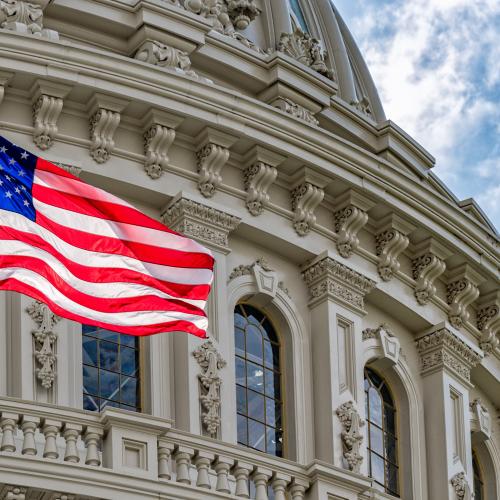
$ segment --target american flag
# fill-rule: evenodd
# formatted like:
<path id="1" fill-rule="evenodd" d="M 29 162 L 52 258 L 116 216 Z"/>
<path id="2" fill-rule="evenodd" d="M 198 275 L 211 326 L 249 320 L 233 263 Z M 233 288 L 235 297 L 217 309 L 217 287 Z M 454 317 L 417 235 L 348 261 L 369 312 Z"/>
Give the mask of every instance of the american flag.
<path id="1" fill-rule="evenodd" d="M 0 289 L 21 292 L 45 303 L 55 314 L 78 322 L 132 335 L 147 335 L 170 331 L 185 331 L 200 337 L 206 337 L 207 319 L 204 310 L 212 282 L 214 261 L 210 251 L 194 241 L 171 230 L 159 222 L 141 213 L 128 203 L 102 190 L 89 185 L 73 175 L 17 146 L 0 136 Z"/>

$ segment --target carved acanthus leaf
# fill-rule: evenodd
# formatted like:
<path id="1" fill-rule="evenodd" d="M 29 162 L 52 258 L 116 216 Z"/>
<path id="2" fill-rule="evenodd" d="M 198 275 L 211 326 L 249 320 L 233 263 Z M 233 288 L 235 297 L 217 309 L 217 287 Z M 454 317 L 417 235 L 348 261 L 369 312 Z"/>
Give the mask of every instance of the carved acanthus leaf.
<path id="1" fill-rule="evenodd" d="M 27 309 L 28 313 L 37 325 L 37 328 L 32 332 L 35 342 L 35 357 L 40 366 L 36 371 L 37 377 L 40 381 L 42 386 L 47 389 L 51 388 L 56 376 L 56 357 L 55 350 L 57 338 L 57 333 L 53 331 L 54 327 L 61 318 L 50 311 L 47 305 L 38 301 L 34 301 Z"/>
<path id="2" fill-rule="evenodd" d="M 217 188 L 222 182 L 222 178 L 221 173 L 222 169 L 229 159 L 230 154 L 228 149 L 215 143 L 207 143 L 197 153 L 197 161 L 199 177 L 198 182 L 198 187 L 203 196 L 207 197 L 211 197 L 214 195 Z"/>
<path id="3" fill-rule="evenodd" d="M 249 166 L 244 170 L 244 186 L 247 193 L 246 200 L 246 206 L 250 213 L 255 216 L 262 214 L 265 205 L 269 200 L 268 189 L 275 180 L 277 176 L 277 169 L 263 162 L 259 161 Z"/>
<path id="4" fill-rule="evenodd" d="M 446 265 L 443 260 L 431 252 L 426 252 L 412 260 L 412 267 L 413 277 L 416 282 L 414 292 L 416 298 L 419 304 L 424 305 L 428 303 L 436 294 L 436 288 L 434 284 L 435 280 L 444 273 L 446 269 Z"/>
<path id="5" fill-rule="evenodd" d="M 341 256 L 345 258 L 349 258 L 359 245 L 359 240 L 357 236 L 359 232 L 366 224 L 368 220 L 368 216 L 365 211 L 351 204 L 334 213 L 335 223 L 335 230 L 338 234 L 337 239 L 337 248 Z"/>
<path id="6" fill-rule="evenodd" d="M 90 155 L 96 162 L 101 164 L 106 162 L 112 153 L 115 145 L 114 140 L 114 134 L 120 122 L 120 113 L 108 109 L 100 108 L 92 116 L 90 122 Z"/>
<path id="7" fill-rule="evenodd" d="M 456 496 L 457 500 L 472 500 L 471 490 L 464 472 L 460 472 L 453 476 L 451 480 L 451 483 L 455 491 Z"/>
<path id="8" fill-rule="evenodd" d="M 296 231 L 300 236 L 304 236 L 309 233 L 316 221 L 315 211 L 324 198 L 324 190 L 318 187 L 309 182 L 303 182 L 293 189 L 291 193 L 292 207 L 294 214 L 294 219 L 293 224 Z"/>
<path id="9" fill-rule="evenodd" d="M 207 341 L 199 346 L 193 353 L 193 354 L 201 368 L 202 373 L 198 375 L 201 387 L 200 397 L 200 401 L 204 409 L 202 413 L 202 421 L 205 429 L 210 437 L 217 437 L 221 425 L 220 408 L 221 400 L 220 393 L 221 379 L 219 371 L 227 365 L 215 347 L 212 341 Z"/>
<path id="10" fill-rule="evenodd" d="M 462 278 L 447 284 L 447 302 L 450 307 L 449 312 L 449 322 L 456 328 L 460 328 L 467 322 L 470 316 L 468 309 L 469 305 L 477 299 L 479 295 L 479 289 L 473 282 L 465 277 Z"/>
<path id="11" fill-rule="evenodd" d="M 283 33 L 280 38 L 278 46 L 278 51 L 283 52 L 330 79 L 333 79 L 333 72 L 326 64 L 327 52 L 322 50 L 320 42 L 307 33 L 304 33 L 299 27 L 292 33 Z"/>
<path id="12" fill-rule="evenodd" d="M 34 127 L 33 134 L 33 138 L 35 143 L 40 149 L 45 150 L 49 149 L 52 145 L 55 137 L 58 131 L 57 122 L 63 107 L 63 99 L 54 96 L 46 95 L 40 95 L 33 106 L 33 123 Z"/>
<path id="13" fill-rule="evenodd" d="M 158 179 L 168 168 L 168 160 L 169 162 L 168 152 L 175 138 L 175 130 L 159 124 L 152 124 L 144 134 L 144 149 L 146 157 L 145 161 L 144 168 L 148 175 L 153 179 Z"/>
<path id="14" fill-rule="evenodd" d="M 500 342 L 498 337 L 500 333 L 500 305 L 497 295 L 491 300 L 482 304 L 477 314 L 477 327 L 481 332 L 480 347 L 485 353 L 487 355 L 491 353 L 498 347 Z"/>
<path id="15" fill-rule="evenodd" d="M 361 445 L 363 440 L 363 436 L 360 431 L 360 428 L 364 425 L 364 421 L 360 417 L 353 402 L 349 401 L 341 405 L 336 411 L 338 417 L 344 428 L 342 432 L 343 449 L 344 447 L 343 455 L 348 465 L 349 470 L 359 473 L 363 458 L 360 452 Z"/>
<path id="16" fill-rule="evenodd" d="M 400 267 L 399 257 L 408 246 L 409 242 L 409 238 L 403 233 L 393 228 L 381 232 L 376 235 L 376 252 L 379 257 L 378 270 L 381 277 L 384 281 L 389 281 L 393 278 L 394 274 L 398 272 Z"/>
<path id="17" fill-rule="evenodd" d="M 48 38 L 52 40 L 58 40 L 59 36 L 58 32 L 43 28 L 43 10 L 51 0 L 47 1 L 37 2 L 22 0 L 0 0 L 0 27 L 4 29 L 21 33 L 29 34 L 40 37 Z"/>

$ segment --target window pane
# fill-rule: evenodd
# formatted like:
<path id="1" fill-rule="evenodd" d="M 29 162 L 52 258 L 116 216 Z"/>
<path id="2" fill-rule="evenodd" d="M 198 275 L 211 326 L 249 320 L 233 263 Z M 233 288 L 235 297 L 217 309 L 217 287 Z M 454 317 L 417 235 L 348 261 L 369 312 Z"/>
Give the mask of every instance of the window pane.
<path id="1" fill-rule="evenodd" d="M 262 424 L 253 420 L 249 419 L 248 422 L 248 445 L 251 447 L 261 451 L 266 451 L 265 448 L 266 443 L 265 426 Z"/>
<path id="2" fill-rule="evenodd" d="M 382 427 L 382 401 L 380 396 L 377 390 L 372 387 L 369 391 L 369 420 L 374 423 Z"/>
<path id="3" fill-rule="evenodd" d="M 277 373 L 269 370 L 265 370 L 265 391 L 267 396 L 272 397 L 276 399 L 281 399 L 280 382 L 280 375 Z"/>
<path id="4" fill-rule="evenodd" d="M 237 384 L 236 390 L 237 388 L 237 411 L 238 413 L 247 414 L 246 390 L 245 388 L 238 385 Z"/>
<path id="5" fill-rule="evenodd" d="M 132 335 L 122 334 L 120 336 L 120 342 L 122 346 L 128 346 L 133 348 L 137 348 L 138 338 L 138 337 Z"/>
<path id="6" fill-rule="evenodd" d="M 100 395 L 104 398 L 108 399 L 119 400 L 119 374 L 101 370 L 100 375 Z"/>
<path id="7" fill-rule="evenodd" d="M 242 385 L 246 385 L 246 364 L 244 360 L 238 357 L 237 356 L 235 361 L 236 373 L 236 383 Z"/>
<path id="8" fill-rule="evenodd" d="M 262 395 L 250 390 L 247 391 L 248 403 L 248 416 L 254 419 L 264 422 L 265 420 L 264 398 Z"/>
<path id="9" fill-rule="evenodd" d="M 280 455 L 282 451 L 282 437 L 281 432 L 271 427 L 266 427 L 267 438 L 266 436 L 267 442 L 266 444 L 267 448 L 267 452 L 274 455 Z"/>
<path id="10" fill-rule="evenodd" d="M 137 350 L 126 347 L 121 347 L 120 353 L 121 363 L 121 373 L 128 375 L 136 375 L 139 366 L 137 356 Z"/>
<path id="11" fill-rule="evenodd" d="M 100 329 L 96 332 L 97 334 L 101 340 L 109 340 L 107 341 L 118 343 L 119 341 L 120 334 L 118 333 L 102 329 Z"/>
<path id="12" fill-rule="evenodd" d="M 395 465 L 389 464 L 387 466 L 387 487 L 389 491 L 390 492 L 394 494 L 398 494 L 398 469 Z"/>
<path id="13" fill-rule="evenodd" d="M 253 363 L 247 362 L 247 383 L 249 388 L 262 393 L 264 392 L 264 371 L 262 366 L 257 365 Z"/>
<path id="14" fill-rule="evenodd" d="M 396 431 L 395 426 L 395 412 L 393 408 L 389 406 L 386 405 L 384 409 L 385 430 L 394 435 Z"/>
<path id="15" fill-rule="evenodd" d="M 100 368 L 112 371 L 118 371 L 118 344 L 113 343 L 109 342 L 100 342 L 100 347 L 99 351 L 100 355 Z"/>
<path id="16" fill-rule="evenodd" d="M 262 363 L 263 359 L 263 341 L 261 332 L 259 327 L 253 325 L 249 325 L 246 330 L 247 352 L 247 358 L 257 362 Z"/>
<path id="17" fill-rule="evenodd" d="M 238 443 L 245 445 L 248 445 L 247 422 L 247 419 L 241 415 L 237 415 L 237 421 Z"/>
<path id="18" fill-rule="evenodd" d="M 244 331 L 239 329 L 240 328 L 236 328 L 235 331 L 235 353 L 243 357 L 244 355 L 245 357 L 245 336 Z"/>
<path id="19" fill-rule="evenodd" d="M 125 404 L 132 406 L 136 406 L 138 402 L 137 391 L 138 387 L 137 386 L 137 379 L 130 377 L 125 377 L 121 376 L 121 396 L 120 401 Z"/>
<path id="20" fill-rule="evenodd" d="M 378 453 L 379 455 L 384 456 L 383 434 L 382 430 L 370 424 L 369 430 L 370 440 L 370 449 Z"/>
<path id="21" fill-rule="evenodd" d="M 97 411 L 99 410 L 99 398 L 97 398 L 93 396 L 88 395 L 84 395 L 83 398 L 83 408 L 84 410 Z"/>
<path id="22" fill-rule="evenodd" d="M 397 465 L 397 445 L 396 438 L 390 434 L 386 434 L 385 438 L 386 442 L 386 459 L 393 463 Z"/>
<path id="23" fill-rule="evenodd" d="M 82 339 L 83 344 L 83 348 L 82 355 L 84 364 L 96 366 L 98 362 L 97 357 L 97 340 L 91 337 L 87 337 L 83 336 Z"/>
<path id="24" fill-rule="evenodd" d="M 385 468 L 383 459 L 371 452 L 371 475 L 375 480 L 383 485 L 385 484 L 385 479 L 384 470 Z"/>
<path id="25" fill-rule="evenodd" d="M 83 388 L 84 392 L 90 394 L 95 395 L 99 394 L 98 387 L 98 372 L 97 368 L 90 367 L 86 366 L 83 366 Z"/>

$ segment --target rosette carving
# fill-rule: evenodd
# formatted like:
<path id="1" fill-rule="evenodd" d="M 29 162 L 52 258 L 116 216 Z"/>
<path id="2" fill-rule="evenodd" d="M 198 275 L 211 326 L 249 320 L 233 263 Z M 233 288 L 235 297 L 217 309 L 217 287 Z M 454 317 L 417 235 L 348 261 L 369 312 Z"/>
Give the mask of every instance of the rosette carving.
<path id="1" fill-rule="evenodd" d="M 352 400 L 341 405 L 336 411 L 338 417 L 344 428 L 342 432 L 343 449 L 344 447 L 343 455 L 348 465 L 349 470 L 359 473 L 363 458 L 363 457 L 360 453 L 360 448 L 363 440 L 363 436 L 360 431 L 360 428 L 364 425 L 364 421 L 360 417 Z"/>
<path id="2" fill-rule="evenodd" d="M 268 189 L 275 180 L 277 176 L 277 168 L 260 161 L 248 166 L 244 172 L 244 186 L 247 193 L 246 200 L 246 206 L 250 213 L 255 216 L 262 214 L 264 207 L 269 201 Z"/>

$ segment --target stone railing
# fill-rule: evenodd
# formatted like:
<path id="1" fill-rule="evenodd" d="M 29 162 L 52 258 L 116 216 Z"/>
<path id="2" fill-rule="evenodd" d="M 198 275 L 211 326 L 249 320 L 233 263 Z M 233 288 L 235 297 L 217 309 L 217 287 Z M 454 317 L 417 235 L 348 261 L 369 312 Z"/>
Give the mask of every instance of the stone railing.
<path id="1" fill-rule="evenodd" d="M 179 489 L 188 489 L 180 498 L 252 498 L 263 500 L 268 498 L 302 500 L 309 485 L 306 468 L 292 462 L 199 436 L 193 435 L 173 429 L 170 421 L 146 415 L 110 408 L 100 414 L 3 398 L 0 402 L 0 462 L 15 469 L 43 472 L 49 465 L 59 464 L 65 468 L 58 473 L 52 466 L 53 475 L 61 482 L 60 489 L 72 493 L 79 478 L 93 478 L 92 481 L 102 481 L 99 498 L 118 498 L 113 494 L 106 495 L 106 482 L 112 483 L 110 474 L 126 475 L 134 478 L 134 488 L 140 489 L 140 479 L 148 482 L 147 490 L 151 490 L 153 482 L 155 491 L 168 494 Z M 14 473 L 8 473 L 5 478 L 0 471 L 0 484 L 14 481 Z M 21 480 L 27 480 L 19 486 L 31 486 L 29 474 Z M 21 461 L 37 461 L 27 468 Z M 128 487 L 125 479 L 122 488 Z M 95 478 L 92 471 L 99 471 Z"/>

